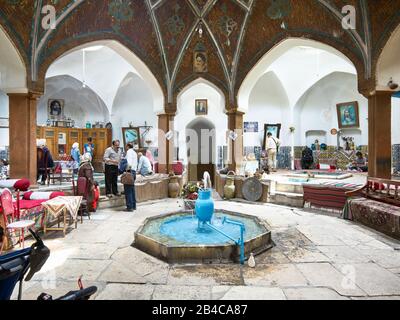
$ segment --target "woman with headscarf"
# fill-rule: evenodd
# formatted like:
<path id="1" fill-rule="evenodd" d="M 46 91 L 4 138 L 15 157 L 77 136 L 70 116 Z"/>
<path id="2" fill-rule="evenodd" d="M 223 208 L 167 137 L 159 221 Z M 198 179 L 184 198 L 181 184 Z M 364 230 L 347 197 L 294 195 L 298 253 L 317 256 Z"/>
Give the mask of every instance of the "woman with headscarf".
<path id="1" fill-rule="evenodd" d="M 91 154 L 87 153 L 81 157 L 80 166 L 78 172 L 78 178 L 84 177 L 87 181 L 87 201 L 88 211 L 90 212 L 94 212 L 93 204 L 94 196 L 94 179 L 93 175 L 94 169 L 91 163 L 92 157 L 91 159 Z"/>
<path id="2" fill-rule="evenodd" d="M 78 173 L 78 171 L 80 164 L 80 160 L 81 156 L 79 148 L 79 142 L 78 144 L 77 142 L 72 145 L 71 154 L 71 156 L 74 162 L 74 174 Z"/>

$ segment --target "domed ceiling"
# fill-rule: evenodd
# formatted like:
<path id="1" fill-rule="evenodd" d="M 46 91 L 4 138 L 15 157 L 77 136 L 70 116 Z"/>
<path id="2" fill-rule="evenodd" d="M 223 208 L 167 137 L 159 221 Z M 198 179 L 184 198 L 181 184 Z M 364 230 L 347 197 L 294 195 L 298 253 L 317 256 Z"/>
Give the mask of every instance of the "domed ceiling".
<path id="1" fill-rule="evenodd" d="M 15 44 L 24 60 L 28 71 L 28 85 L 30 90 L 43 91 L 45 73 L 51 63 L 65 53 L 85 43 L 101 40 L 116 40 L 128 48 L 144 62 L 158 80 L 171 109 L 176 108 L 176 98 L 182 88 L 197 78 L 202 77 L 218 86 L 226 95 L 228 108 L 237 109 L 237 94 L 244 79 L 262 57 L 276 45 L 285 39 L 293 37 L 303 37 L 326 43 L 346 55 L 354 64 L 358 72 L 360 92 L 375 81 L 374 71 L 380 52 L 400 19 L 400 1 L 344 0 L 77 0 L 0 0 L 0 22 Z M 55 29 L 42 29 L 42 19 L 47 15 L 40 12 L 45 5 L 52 5 L 56 8 L 57 24 Z M 356 29 L 343 29 L 342 22 L 347 4 L 356 9 Z"/>

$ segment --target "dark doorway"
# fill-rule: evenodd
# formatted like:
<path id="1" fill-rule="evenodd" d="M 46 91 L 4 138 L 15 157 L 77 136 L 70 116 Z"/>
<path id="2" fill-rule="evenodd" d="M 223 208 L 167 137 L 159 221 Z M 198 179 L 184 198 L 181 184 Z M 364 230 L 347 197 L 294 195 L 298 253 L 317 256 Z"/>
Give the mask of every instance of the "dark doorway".
<path id="1" fill-rule="evenodd" d="M 216 137 L 215 126 L 208 120 L 204 118 L 197 118 L 186 127 L 186 136 L 188 155 L 188 177 L 189 181 L 201 181 L 206 171 L 210 173 L 211 179 L 214 186 L 216 150 Z"/>

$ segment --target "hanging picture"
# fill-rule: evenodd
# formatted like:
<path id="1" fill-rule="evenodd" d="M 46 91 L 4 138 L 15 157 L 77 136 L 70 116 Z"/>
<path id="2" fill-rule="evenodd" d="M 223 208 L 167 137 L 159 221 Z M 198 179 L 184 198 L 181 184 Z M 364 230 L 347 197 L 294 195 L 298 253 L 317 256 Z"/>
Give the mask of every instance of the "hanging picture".
<path id="1" fill-rule="evenodd" d="M 59 119 L 63 117 L 64 113 L 64 103 L 65 103 L 63 99 L 49 99 L 48 102 L 48 115 L 49 119 Z"/>
<path id="2" fill-rule="evenodd" d="M 264 129 L 264 135 L 263 150 L 266 150 L 266 146 L 267 138 L 268 133 L 271 133 L 274 138 L 280 139 L 281 124 L 265 124 Z"/>
<path id="3" fill-rule="evenodd" d="M 247 133 L 255 133 L 259 132 L 258 126 L 258 122 L 244 122 L 244 132 Z"/>
<path id="4" fill-rule="evenodd" d="M 196 100 L 195 101 L 195 114 L 198 115 L 208 115 L 208 100 L 204 99 L 198 99 Z"/>
<path id="5" fill-rule="evenodd" d="M 132 143 L 134 147 L 134 149 L 139 149 L 141 148 L 140 135 L 140 129 L 135 127 L 132 127 L 128 128 L 122 128 L 124 142 L 124 146 L 125 146 L 129 143 Z"/>
<path id="6" fill-rule="evenodd" d="M 339 126 L 340 129 L 347 128 L 359 128 L 360 124 L 359 117 L 359 105 L 357 101 L 353 102 L 343 103 L 337 105 L 338 122 Z"/>
<path id="7" fill-rule="evenodd" d="M 207 53 L 203 51 L 195 51 L 194 56 L 194 63 L 193 61 L 194 68 L 194 72 L 197 73 L 207 73 L 208 71 L 208 62 Z"/>

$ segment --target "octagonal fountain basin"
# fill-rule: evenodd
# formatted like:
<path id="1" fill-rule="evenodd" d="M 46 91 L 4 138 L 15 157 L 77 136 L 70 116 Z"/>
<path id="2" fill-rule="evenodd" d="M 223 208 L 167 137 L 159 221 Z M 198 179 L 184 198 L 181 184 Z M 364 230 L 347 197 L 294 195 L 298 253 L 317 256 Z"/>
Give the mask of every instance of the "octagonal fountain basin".
<path id="1" fill-rule="evenodd" d="M 240 254 L 240 247 L 232 240 L 218 232 L 207 226 L 199 227 L 199 222 L 193 212 L 182 211 L 180 212 L 148 218 L 135 234 L 134 247 L 164 261 L 171 263 L 220 263 L 239 262 Z M 250 253 L 256 255 L 272 248 L 271 233 L 265 223 L 256 217 L 220 210 L 215 210 L 211 225 L 234 239 L 239 239 L 241 234 L 240 229 L 237 225 L 222 222 L 224 218 L 239 222 L 245 224 L 244 243 L 244 249 L 245 257 L 249 259 Z"/>

